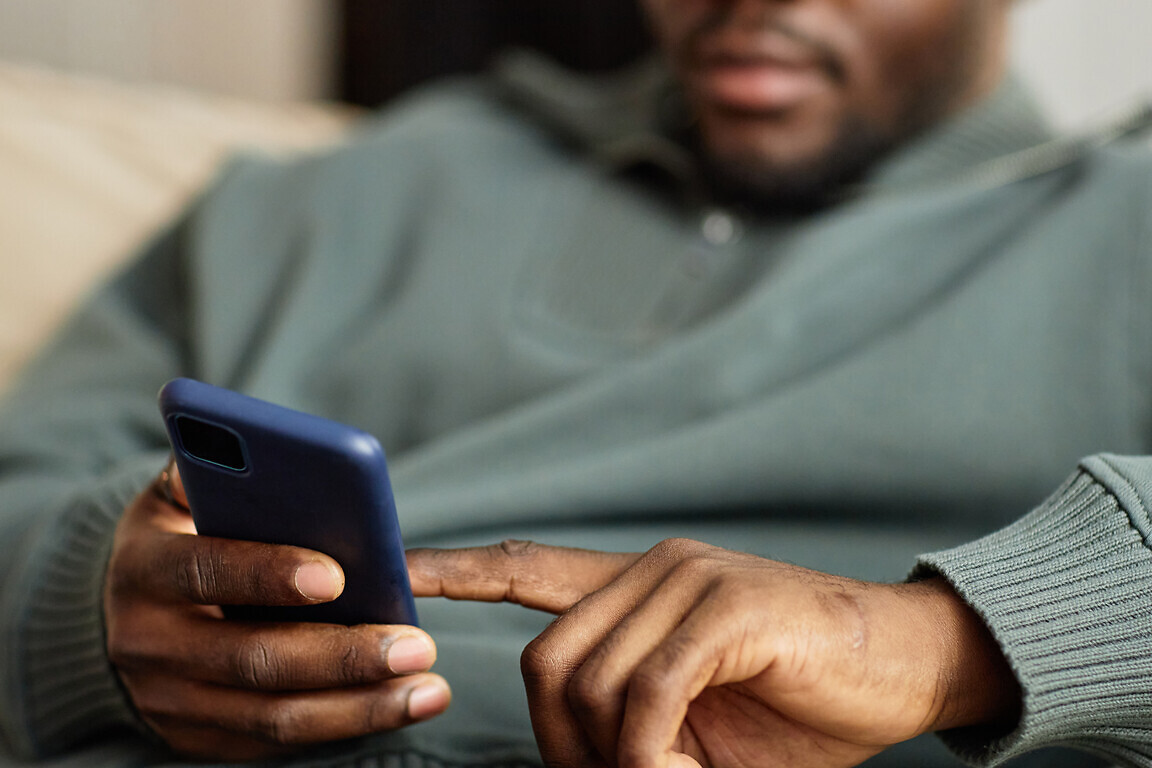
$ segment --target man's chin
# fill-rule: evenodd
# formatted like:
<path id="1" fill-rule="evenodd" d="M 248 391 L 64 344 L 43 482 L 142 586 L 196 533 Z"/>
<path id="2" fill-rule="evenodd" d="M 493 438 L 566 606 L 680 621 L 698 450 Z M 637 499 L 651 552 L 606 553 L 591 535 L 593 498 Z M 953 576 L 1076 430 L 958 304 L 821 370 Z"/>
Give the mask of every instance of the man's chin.
<path id="1" fill-rule="evenodd" d="M 848 120 L 841 125 L 835 136 L 822 150 L 806 153 L 799 159 L 779 160 L 753 146 L 745 148 L 702 153 L 701 162 L 705 178 L 713 194 L 724 203 L 749 209 L 764 216 L 814 212 L 833 205 L 842 200 L 892 148 L 893 141 L 859 120 Z"/>
<path id="2" fill-rule="evenodd" d="M 764 215 L 801 214 L 815 212 L 833 205 L 839 197 L 840 185 L 828 183 L 818 175 L 801 168 L 768 168 L 757 165 L 755 158 L 707 158 L 703 164 L 705 179 L 712 194 L 722 203 Z"/>

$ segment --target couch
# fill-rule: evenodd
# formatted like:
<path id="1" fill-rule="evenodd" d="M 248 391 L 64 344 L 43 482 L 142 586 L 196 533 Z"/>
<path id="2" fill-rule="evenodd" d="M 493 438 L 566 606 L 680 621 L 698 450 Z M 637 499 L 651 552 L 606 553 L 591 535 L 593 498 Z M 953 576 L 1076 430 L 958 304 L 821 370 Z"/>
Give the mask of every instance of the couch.
<path id="1" fill-rule="evenodd" d="M 337 139 L 356 118 L 355 110 L 333 104 L 274 103 L 225 97 L 154 85 L 134 85 L 0 61 L 0 381 L 0 391 L 95 282 L 116 268 L 204 184 L 227 154 L 245 146 L 273 152 L 300 152 Z"/>

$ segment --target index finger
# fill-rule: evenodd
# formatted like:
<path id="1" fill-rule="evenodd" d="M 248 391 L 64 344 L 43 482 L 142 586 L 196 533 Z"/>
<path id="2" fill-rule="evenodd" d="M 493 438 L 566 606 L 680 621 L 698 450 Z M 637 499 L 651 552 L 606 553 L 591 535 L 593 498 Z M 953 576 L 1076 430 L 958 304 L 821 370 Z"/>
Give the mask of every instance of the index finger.
<path id="1" fill-rule="evenodd" d="M 529 608 L 561 614 L 589 594 L 609 584 L 641 557 L 640 553 L 616 553 L 565 547 L 555 547 L 527 541 L 507 540 L 495 545 L 457 549 L 414 549 L 407 552 L 409 573 L 414 595 L 421 597 L 441 596 L 451 599 L 490 602 L 512 602 Z"/>

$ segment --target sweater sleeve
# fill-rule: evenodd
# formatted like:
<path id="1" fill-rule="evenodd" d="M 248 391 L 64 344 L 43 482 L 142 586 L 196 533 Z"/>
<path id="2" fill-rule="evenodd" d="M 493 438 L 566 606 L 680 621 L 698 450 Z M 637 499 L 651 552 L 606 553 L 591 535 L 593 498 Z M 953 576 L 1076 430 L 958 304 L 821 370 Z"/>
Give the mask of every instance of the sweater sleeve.
<path id="1" fill-rule="evenodd" d="M 1022 717 L 1010 734 L 990 734 L 979 729 L 958 729 L 941 735 L 960 757 L 976 765 L 995 765 L 1032 749 L 1059 745 L 1080 748 L 1132 766 L 1152 766 L 1152 508 L 1152 458 L 1129 458 L 1104 455 L 1084 460 L 1076 474 L 1032 513 L 1005 529 L 955 549 L 921 556 L 918 573 L 935 572 L 943 575 L 987 623 L 1019 679 L 1023 693 Z"/>
<path id="2" fill-rule="evenodd" d="M 20 758 L 40 758 L 65 753 L 82 741 L 136 722 L 105 653 L 101 592 L 113 532 L 125 506 L 162 467 L 167 446 L 154 401 L 160 384 L 185 367 L 184 304 L 180 262 L 184 224 L 157 238 L 144 257 L 93 296 L 7 394 L 0 412 L 0 590 L 0 739 Z"/>

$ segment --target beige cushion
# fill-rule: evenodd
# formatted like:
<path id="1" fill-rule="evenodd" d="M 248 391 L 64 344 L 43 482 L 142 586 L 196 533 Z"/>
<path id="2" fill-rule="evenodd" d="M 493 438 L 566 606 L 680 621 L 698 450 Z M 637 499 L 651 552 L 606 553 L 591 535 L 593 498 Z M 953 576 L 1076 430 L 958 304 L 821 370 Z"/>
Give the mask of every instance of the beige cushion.
<path id="1" fill-rule="evenodd" d="M 260 103 L 156 87 L 132 86 L 0 62 L 0 389 L 97 279 L 135 251 L 147 236 L 171 217 L 212 174 L 225 155 L 241 146 L 291 151 L 336 139 L 354 117 L 354 111 L 336 105 Z"/>

